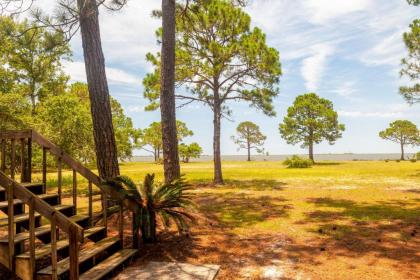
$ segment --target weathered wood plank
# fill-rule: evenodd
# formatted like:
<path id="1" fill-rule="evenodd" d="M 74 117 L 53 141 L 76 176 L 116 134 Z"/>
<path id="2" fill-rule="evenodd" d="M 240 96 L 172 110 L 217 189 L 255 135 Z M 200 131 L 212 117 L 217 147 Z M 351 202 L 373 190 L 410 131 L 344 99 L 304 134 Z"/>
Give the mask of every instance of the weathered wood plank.
<path id="1" fill-rule="evenodd" d="M 7 186 L 7 200 L 9 204 L 8 207 L 8 235 L 7 239 L 9 247 L 9 269 L 14 272 L 14 263 L 13 259 L 15 246 L 13 240 L 14 240 L 15 232 L 14 211 L 13 201 L 14 195 L 14 184 L 8 184 L 3 186 Z"/>
<path id="2" fill-rule="evenodd" d="M 21 177 L 21 182 L 24 182 L 26 178 L 26 170 L 25 153 L 25 139 L 23 138 L 21 139 L 20 140 L 20 159 Z"/>
<path id="3" fill-rule="evenodd" d="M 53 215 L 53 217 L 50 222 L 51 222 L 51 256 L 52 280 L 57 280 L 57 235 L 56 237 L 57 232 L 56 227 L 55 218 Z M 35 260 L 35 255 L 34 258 Z"/>
<path id="4" fill-rule="evenodd" d="M 116 244 L 120 240 L 116 237 L 108 237 L 96 243 L 92 246 L 84 249 L 80 251 L 79 259 L 74 263 L 81 263 L 92 258 L 98 254 L 108 249 Z M 69 270 L 69 265 L 73 264 L 71 258 L 66 258 L 58 262 L 57 271 L 59 276 Z M 37 272 L 38 275 L 48 274 L 50 275 L 52 273 L 51 266 L 49 266 Z"/>
<path id="5" fill-rule="evenodd" d="M 29 204 L 29 238 L 30 264 L 30 268 L 31 274 L 33 274 L 35 270 L 35 217 L 34 204 L 34 200 L 35 199 L 31 198 Z"/>
<path id="6" fill-rule="evenodd" d="M 14 235 L 13 243 L 17 244 L 24 241 L 28 240 L 30 237 L 30 233 L 31 232 L 27 231 L 26 232 L 22 232 Z M 36 237 L 37 236 L 43 235 L 49 233 L 51 229 L 49 224 L 38 227 L 36 227 L 34 231 Z M 76 216 L 68 217 L 69 221 L 74 222 L 74 223 L 88 219 L 88 217 L 83 215 L 74 215 Z M 0 243 L 8 243 L 9 241 L 8 237 L 2 237 L 4 238 L 0 238 Z"/>
<path id="7" fill-rule="evenodd" d="M 11 141 L 11 157 L 10 170 L 11 178 L 14 179 L 15 179 L 15 173 L 16 155 L 16 141 L 17 140 L 13 139 Z"/>
<path id="8" fill-rule="evenodd" d="M 32 139 L 30 138 L 28 138 L 27 151 L 27 167 L 26 172 L 27 170 L 26 182 L 31 182 L 32 176 Z"/>
<path id="9" fill-rule="evenodd" d="M 57 178 L 58 190 L 59 200 L 61 204 L 62 194 L 62 160 L 60 156 L 58 159 L 57 166 L 58 164 L 58 171 Z"/>
<path id="10" fill-rule="evenodd" d="M 47 176 L 47 152 L 46 148 L 43 148 L 42 151 L 42 174 L 43 192 L 47 191 L 46 190 Z"/>
<path id="11" fill-rule="evenodd" d="M 73 169 L 73 187 L 72 194 L 73 200 L 73 204 L 75 208 L 75 214 L 77 214 L 77 174 L 76 170 Z"/>
<path id="12" fill-rule="evenodd" d="M 0 139 L 17 139 L 26 138 L 30 138 L 32 133 L 32 130 L 22 130 L 14 131 L 10 130 L 12 131 L 0 131 Z"/>
<path id="13" fill-rule="evenodd" d="M 42 258 L 52 253 L 51 243 L 49 244 L 45 244 L 41 246 L 36 248 L 35 255 L 35 259 L 37 260 Z M 100 226 L 96 226 L 98 227 L 93 227 L 85 230 L 85 238 L 88 238 L 104 230 L 104 227 Z M 61 250 L 69 247 L 69 240 L 67 239 L 62 239 L 57 241 L 56 246 L 56 250 Z M 25 252 L 16 256 L 16 259 L 29 259 L 30 257 L 29 252 Z"/>
<path id="14" fill-rule="evenodd" d="M 93 224 L 93 205 L 92 188 L 92 183 L 93 182 L 89 181 L 88 186 L 88 211 L 90 222 L 91 227 Z"/>
<path id="15" fill-rule="evenodd" d="M 1 171 L 4 172 L 6 171 L 6 141 L 5 139 L 1 139 Z"/>
<path id="16" fill-rule="evenodd" d="M 125 262 L 131 257 L 132 257 L 136 254 L 137 250 L 129 249 L 124 249 L 114 254 L 97 265 L 80 276 L 79 280 L 97 280 L 101 279 L 119 266 Z"/>

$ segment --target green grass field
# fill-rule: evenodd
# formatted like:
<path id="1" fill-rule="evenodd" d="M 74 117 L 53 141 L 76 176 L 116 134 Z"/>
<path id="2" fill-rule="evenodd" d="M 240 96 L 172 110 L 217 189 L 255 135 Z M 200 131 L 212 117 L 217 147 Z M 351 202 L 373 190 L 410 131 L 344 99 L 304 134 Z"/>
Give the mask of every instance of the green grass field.
<path id="1" fill-rule="evenodd" d="M 353 161 L 351 162 L 323 162 L 306 169 L 287 169 L 279 162 L 223 162 L 225 185 L 213 187 L 211 183 L 213 171 L 211 162 L 201 162 L 182 164 L 182 172 L 190 182 L 196 185 L 197 200 L 207 202 L 199 204 L 200 210 L 214 215 L 232 231 L 243 234 L 259 232 L 286 231 L 293 235 L 312 235 L 319 226 L 324 226 L 333 220 L 342 227 L 333 234 L 338 238 L 350 230 L 346 225 L 351 221 L 380 223 L 398 219 L 404 222 L 411 222 L 420 215 L 420 182 L 420 163 L 404 162 L 387 162 Z M 162 180 L 162 166 L 154 163 L 122 163 L 121 174 L 129 176 L 139 183 L 146 173 L 155 173 L 158 180 Z M 70 173 L 64 173 L 65 190 L 70 191 L 71 185 Z M 79 180 L 79 193 L 84 194 L 86 190 L 84 180 Z M 53 176 L 48 183 L 53 187 L 55 184 Z"/>
<path id="2" fill-rule="evenodd" d="M 415 279 L 420 265 L 420 227 L 420 163 L 404 162 L 353 161 L 349 162 L 322 162 L 308 169 L 288 169 L 279 162 L 223 162 L 225 185 L 212 186 L 213 167 L 211 162 L 196 162 L 182 165 L 182 172 L 195 187 L 197 207 L 195 211 L 200 218 L 198 224 L 193 226 L 193 233 L 196 237 L 193 246 L 188 240 L 172 242 L 168 239 L 160 245 L 166 253 L 173 251 L 173 258 L 197 263 L 221 263 L 223 270 L 220 279 L 239 279 L 231 276 L 240 273 L 237 258 L 246 259 L 249 268 L 258 263 L 257 270 L 274 258 L 272 252 L 280 235 L 290 242 L 276 256 L 297 264 L 286 269 L 294 277 L 301 272 L 313 279 L 337 279 L 337 266 L 342 273 L 339 279 Z M 146 173 L 155 173 L 158 181 L 163 179 L 162 165 L 151 163 L 122 163 L 121 174 L 129 176 L 139 183 Z M 85 207 L 86 182 L 79 180 L 80 205 Z M 71 192 L 71 173 L 67 171 L 64 175 L 65 191 Z M 49 190 L 55 192 L 55 173 L 50 173 L 49 178 Z M 194 255 L 193 248 L 202 253 L 203 248 L 209 248 L 206 254 L 198 253 Z M 162 254 L 156 255 L 156 260 L 162 260 Z M 95 207 L 101 207 L 98 200 Z M 245 240 L 253 240 L 250 245 Z M 184 244 L 180 249 L 176 244 Z M 263 255 L 263 261 L 257 259 Z M 182 253 L 184 258 L 178 257 Z"/>

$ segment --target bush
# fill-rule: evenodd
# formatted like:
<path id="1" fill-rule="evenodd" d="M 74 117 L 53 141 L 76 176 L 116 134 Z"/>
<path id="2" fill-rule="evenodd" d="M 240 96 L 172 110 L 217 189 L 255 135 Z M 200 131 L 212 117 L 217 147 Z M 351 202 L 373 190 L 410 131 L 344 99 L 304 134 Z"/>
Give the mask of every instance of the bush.
<path id="1" fill-rule="evenodd" d="M 414 163 L 418 161 L 417 160 L 416 158 L 412 158 L 411 160 L 410 158 L 410 162 Z"/>
<path id="2" fill-rule="evenodd" d="M 396 160 L 397 164 L 398 163 L 402 160 Z"/>
<path id="3" fill-rule="evenodd" d="M 296 155 L 294 155 L 290 158 L 288 158 L 282 163 L 285 165 L 289 168 L 308 168 L 312 166 L 313 164 L 313 162 L 309 159 L 303 158 Z"/>
<path id="4" fill-rule="evenodd" d="M 389 162 L 389 159 L 385 159 L 385 162 Z"/>
<path id="5" fill-rule="evenodd" d="M 419 160 L 420 160 L 420 152 L 417 152 L 415 156 L 416 159 Z"/>

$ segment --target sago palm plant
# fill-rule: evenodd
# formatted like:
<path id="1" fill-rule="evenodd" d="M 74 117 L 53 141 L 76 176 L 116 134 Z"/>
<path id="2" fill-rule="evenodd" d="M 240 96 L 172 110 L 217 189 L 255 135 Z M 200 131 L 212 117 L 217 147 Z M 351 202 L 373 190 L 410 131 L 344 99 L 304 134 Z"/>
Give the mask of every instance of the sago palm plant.
<path id="1" fill-rule="evenodd" d="M 106 182 L 104 186 L 118 191 L 119 196 L 112 198 L 118 200 L 132 200 L 138 207 L 135 214 L 134 226 L 136 235 L 141 230 L 143 242 L 148 243 L 157 241 L 156 225 L 159 218 L 164 227 L 168 227 L 173 221 L 180 232 L 188 230 L 189 226 L 189 222 L 194 222 L 194 218 L 191 214 L 187 212 L 194 204 L 192 200 L 191 186 L 182 178 L 176 180 L 167 184 L 156 184 L 154 180 L 154 174 L 147 174 L 142 185 L 136 185 L 128 176 L 118 176 Z"/>

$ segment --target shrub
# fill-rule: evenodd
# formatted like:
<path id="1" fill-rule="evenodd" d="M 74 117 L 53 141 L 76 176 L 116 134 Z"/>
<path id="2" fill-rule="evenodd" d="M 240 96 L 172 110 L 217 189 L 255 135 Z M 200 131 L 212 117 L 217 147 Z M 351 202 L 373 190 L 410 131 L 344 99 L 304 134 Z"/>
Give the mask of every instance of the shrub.
<path id="1" fill-rule="evenodd" d="M 285 165 L 289 168 L 308 168 L 312 166 L 313 164 L 313 162 L 309 159 L 303 158 L 296 155 L 294 155 L 290 158 L 288 158 L 282 163 Z"/>
<path id="2" fill-rule="evenodd" d="M 401 161 L 402 160 L 397 160 L 395 161 L 399 163 Z"/>
<path id="3" fill-rule="evenodd" d="M 118 195 L 111 198 L 121 201 L 125 199 L 130 200 L 137 208 L 135 215 L 134 225 L 136 237 L 140 230 L 142 238 L 145 243 L 149 243 L 157 241 L 157 220 L 159 219 L 162 224 L 165 228 L 170 226 L 171 222 L 177 227 L 180 233 L 187 231 L 189 228 L 189 222 L 195 222 L 194 216 L 189 212 L 194 204 L 192 200 L 193 194 L 191 193 L 192 187 L 182 177 L 170 183 L 164 184 L 157 184 L 154 180 L 154 174 L 147 174 L 142 185 L 136 185 L 128 176 L 118 176 L 104 183 L 105 188 L 117 190 Z"/>
<path id="4" fill-rule="evenodd" d="M 415 158 L 410 159 L 410 162 L 414 162 L 413 163 L 417 162 L 417 159 Z"/>
<path id="5" fill-rule="evenodd" d="M 385 162 L 389 162 L 389 159 L 385 159 Z"/>
<path id="6" fill-rule="evenodd" d="M 415 156 L 416 159 L 419 160 L 420 160 L 420 152 L 417 152 Z"/>

